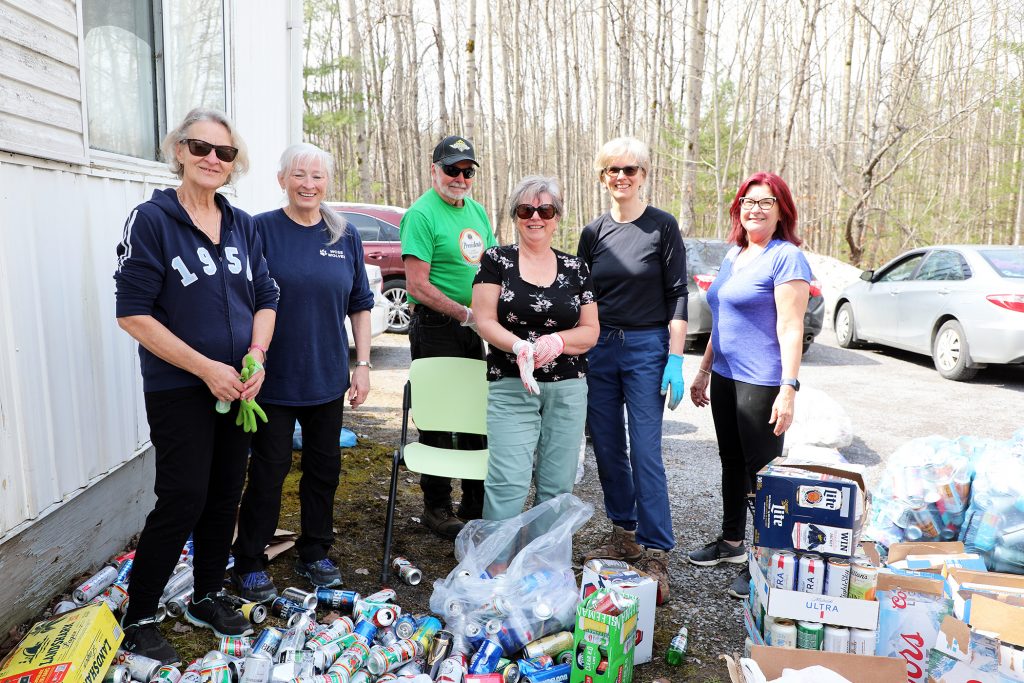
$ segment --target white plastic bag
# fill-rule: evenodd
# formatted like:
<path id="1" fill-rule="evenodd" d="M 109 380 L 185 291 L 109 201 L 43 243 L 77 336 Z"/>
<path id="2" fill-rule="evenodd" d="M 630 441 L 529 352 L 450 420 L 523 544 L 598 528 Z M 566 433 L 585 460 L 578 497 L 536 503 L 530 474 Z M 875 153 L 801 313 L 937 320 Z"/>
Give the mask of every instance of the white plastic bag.
<path id="1" fill-rule="evenodd" d="M 797 395 L 794 407 L 794 422 L 787 431 L 783 449 L 788 449 L 798 445 L 809 445 L 830 448 L 841 448 L 849 446 L 853 439 L 852 421 L 844 409 L 823 391 L 810 387 L 804 387 Z"/>

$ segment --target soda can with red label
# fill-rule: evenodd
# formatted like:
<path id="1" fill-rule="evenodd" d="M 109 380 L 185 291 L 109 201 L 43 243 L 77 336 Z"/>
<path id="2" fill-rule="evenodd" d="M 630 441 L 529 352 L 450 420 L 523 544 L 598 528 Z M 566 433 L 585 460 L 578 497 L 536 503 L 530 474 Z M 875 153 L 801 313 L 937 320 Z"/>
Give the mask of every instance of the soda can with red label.
<path id="1" fill-rule="evenodd" d="M 820 555 L 809 553 L 800 556 L 798 574 L 798 589 L 802 592 L 814 594 L 823 594 L 825 585 L 825 563 Z"/>
<path id="2" fill-rule="evenodd" d="M 81 605 L 85 605 L 98 596 L 117 579 L 118 573 L 118 569 L 116 565 L 110 564 L 105 566 L 99 571 L 90 577 L 83 583 L 73 590 L 72 597 L 76 604 Z"/>
<path id="3" fill-rule="evenodd" d="M 182 673 L 175 667 L 171 665 L 162 665 L 151 680 L 150 683 L 178 683 L 182 676 Z"/>
<path id="4" fill-rule="evenodd" d="M 422 581 L 422 571 L 410 562 L 406 557 L 399 556 L 392 559 L 392 567 L 403 581 L 411 586 L 416 586 Z"/>
<path id="5" fill-rule="evenodd" d="M 249 637 L 243 636 L 225 636 L 220 638 L 218 649 L 221 653 L 238 658 L 244 658 L 252 649 L 252 643 Z"/>
<path id="6" fill-rule="evenodd" d="M 793 590 L 796 583 L 797 573 L 797 561 L 794 553 L 787 550 L 780 550 L 772 554 L 769 563 L 769 571 L 768 582 L 771 587 L 786 590 Z"/>

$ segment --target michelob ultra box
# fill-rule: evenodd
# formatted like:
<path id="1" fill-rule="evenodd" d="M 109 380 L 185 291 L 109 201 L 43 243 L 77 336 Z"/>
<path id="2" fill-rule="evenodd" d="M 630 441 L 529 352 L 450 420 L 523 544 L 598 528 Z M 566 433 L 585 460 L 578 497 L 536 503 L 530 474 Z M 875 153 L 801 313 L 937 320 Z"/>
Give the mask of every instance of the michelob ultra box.
<path id="1" fill-rule="evenodd" d="M 855 465 L 824 465 L 779 458 L 766 465 L 757 475 L 755 491 L 754 545 L 848 557 L 855 553 L 866 504 L 865 487 L 861 468 Z"/>
<path id="2" fill-rule="evenodd" d="M 0 683 L 101 683 L 123 638 L 123 631 L 107 605 L 100 603 L 73 610 L 34 625 L 19 644 L 0 665 Z"/>

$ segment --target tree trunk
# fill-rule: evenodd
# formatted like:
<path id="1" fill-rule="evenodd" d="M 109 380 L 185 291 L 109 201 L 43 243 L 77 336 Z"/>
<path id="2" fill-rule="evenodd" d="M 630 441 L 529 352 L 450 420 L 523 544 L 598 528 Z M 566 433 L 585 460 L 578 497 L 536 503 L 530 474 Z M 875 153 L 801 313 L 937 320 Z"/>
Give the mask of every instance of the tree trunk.
<path id="1" fill-rule="evenodd" d="M 696 213 L 695 209 L 697 186 L 697 167 L 700 161 L 699 142 L 700 138 L 701 100 L 703 83 L 704 59 L 708 6 L 708 0 L 692 0 L 691 31 L 688 43 L 687 74 L 687 127 L 683 161 L 685 165 L 683 172 L 682 205 L 680 219 L 680 229 L 683 235 L 694 234 L 696 226 Z"/>

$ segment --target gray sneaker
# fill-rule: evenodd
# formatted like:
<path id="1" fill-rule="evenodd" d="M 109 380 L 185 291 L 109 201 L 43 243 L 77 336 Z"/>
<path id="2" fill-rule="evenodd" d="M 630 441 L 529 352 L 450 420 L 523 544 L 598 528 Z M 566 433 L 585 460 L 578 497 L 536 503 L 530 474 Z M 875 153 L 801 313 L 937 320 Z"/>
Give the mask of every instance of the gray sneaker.
<path id="1" fill-rule="evenodd" d="M 297 557 L 294 566 L 296 573 L 308 579 L 313 586 L 320 588 L 331 588 L 343 585 L 343 580 L 339 569 L 336 564 L 327 557 L 307 564 Z"/>
<path id="2" fill-rule="evenodd" d="M 749 591 L 751 576 L 748 568 L 745 568 L 732 582 L 728 590 L 728 594 L 732 597 L 743 600 L 747 599 L 749 595 Z"/>
<path id="3" fill-rule="evenodd" d="M 735 547 L 726 542 L 720 536 L 715 541 L 706 545 L 701 549 L 690 552 L 687 556 L 690 563 L 700 566 L 715 566 L 722 562 L 738 564 L 747 563 L 747 557 L 745 547 L 743 543 Z"/>

